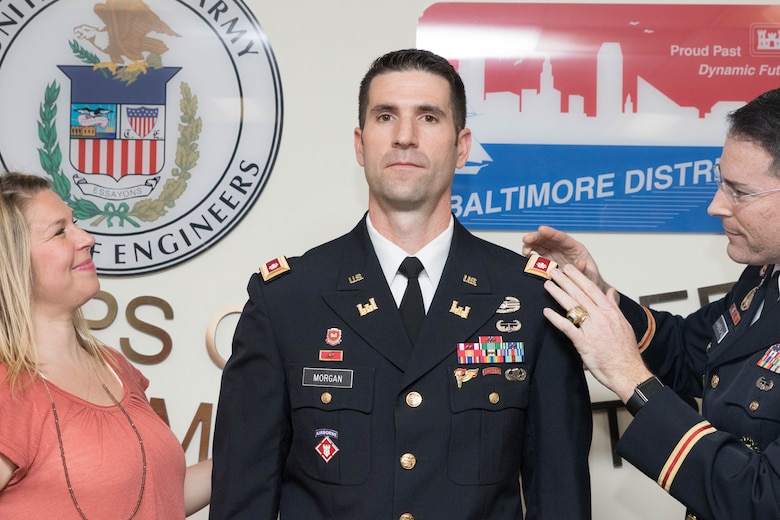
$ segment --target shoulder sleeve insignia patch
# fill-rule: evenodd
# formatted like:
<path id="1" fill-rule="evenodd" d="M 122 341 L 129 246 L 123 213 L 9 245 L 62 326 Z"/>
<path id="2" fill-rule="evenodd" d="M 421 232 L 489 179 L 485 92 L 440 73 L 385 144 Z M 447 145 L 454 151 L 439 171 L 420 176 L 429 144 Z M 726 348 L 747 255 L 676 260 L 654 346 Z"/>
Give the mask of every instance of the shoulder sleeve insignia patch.
<path id="1" fill-rule="evenodd" d="M 554 261 L 540 256 L 534 253 L 529 258 L 524 270 L 525 273 L 546 279 L 550 279 L 551 277 L 548 272 L 551 268 L 557 267 L 557 263 Z"/>
<path id="2" fill-rule="evenodd" d="M 259 271 L 264 281 L 267 282 L 280 275 L 290 271 L 290 267 L 285 256 L 280 256 L 260 266 Z"/>

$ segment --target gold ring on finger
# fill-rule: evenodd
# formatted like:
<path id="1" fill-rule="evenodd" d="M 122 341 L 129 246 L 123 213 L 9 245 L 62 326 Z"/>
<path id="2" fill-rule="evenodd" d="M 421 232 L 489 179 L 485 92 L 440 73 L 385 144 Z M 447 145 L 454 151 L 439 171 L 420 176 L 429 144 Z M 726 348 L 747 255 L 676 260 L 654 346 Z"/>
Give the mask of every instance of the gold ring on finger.
<path id="1" fill-rule="evenodd" d="M 582 307 L 578 305 L 566 312 L 566 317 L 574 326 L 578 327 L 587 319 L 588 315 L 586 311 Z"/>

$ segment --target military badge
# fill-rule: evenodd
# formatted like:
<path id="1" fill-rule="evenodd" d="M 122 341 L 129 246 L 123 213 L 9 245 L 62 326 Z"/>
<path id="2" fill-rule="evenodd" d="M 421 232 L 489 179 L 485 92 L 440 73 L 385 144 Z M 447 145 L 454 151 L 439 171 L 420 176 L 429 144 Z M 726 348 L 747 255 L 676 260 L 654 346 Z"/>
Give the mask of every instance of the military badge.
<path id="1" fill-rule="evenodd" d="M 549 270 L 553 268 L 557 267 L 557 263 L 552 260 L 542 257 L 535 253 L 530 256 L 524 269 L 526 274 L 537 276 L 546 279 L 550 279 Z"/>
<path id="2" fill-rule="evenodd" d="M 468 319 L 469 311 L 470 313 L 471 307 L 469 306 L 460 306 L 457 300 L 453 300 L 449 312 L 464 319 Z"/>
<path id="3" fill-rule="evenodd" d="M 375 300 L 372 296 L 367 303 L 363 304 L 357 304 L 356 306 L 360 316 L 362 317 L 376 310 L 378 310 L 378 306 Z"/>
<path id="4" fill-rule="evenodd" d="M 463 282 L 473 286 L 476 287 L 477 285 L 477 280 L 474 276 L 466 275 L 464 274 L 463 278 Z"/>
<path id="5" fill-rule="evenodd" d="M 755 295 L 759 288 L 761 284 L 751 289 L 743 299 L 740 305 L 740 309 L 743 311 L 747 311 L 749 308 Z"/>
<path id="6" fill-rule="evenodd" d="M 454 370 L 454 374 L 458 388 L 462 388 L 463 383 L 467 382 L 478 376 L 480 370 L 476 368 L 471 369 L 467 369 L 459 367 Z"/>
<path id="7" fill-rule="evenodd" d="M 338 433 L 333 430 L 318 430 L 315 433 L 315 438 L 319 437 L 323 437 L 321 441 L 315 446 L 315 450 L 327 464 L 340 450 L 339 449 L 331 437 L 331 435 L 335 435 L 335 438 L 338 438 Z"/>
<path id="8" fill-rule="evenodd" d="M 276 277 L 291 270 L 287 260 L 284 256 L 280 256 L 260 266 L 259 271 L 264 281 L 267 282 Z"/>
<path id="9" fill-rule="evenodd" d="M 505 378 L 509 381 L 523 381 L 527 378 L 527 373 L 525 369 L 520 367 L 510 368 L 505 371 Z"/>
<path id="10" fill-rule="evenodd" d="M 342 333 L 341 329 L 335 327 L 327 329 L 325 342 L 331 346 L 336 346 L 340 344 L 342 340 Z"/>
<path id="11" fill-rule="evenodd" d="M 501 314 L 512 313 L 517 311 L 521 308 L 521 304 L 520 300 L 516 297 L 512 296 L 506 296 L 502 303 L 496 311 L 496 313 Z"/>
<path id="12" fill-rule="evenodd" d="M 508 321 L 500 320 L 496 323 L 496 327 L 499 332 L 506 333 L 510 333 L 515 332 L 521 329 L 521 322 L 518 320 L 514 320 Z"/>

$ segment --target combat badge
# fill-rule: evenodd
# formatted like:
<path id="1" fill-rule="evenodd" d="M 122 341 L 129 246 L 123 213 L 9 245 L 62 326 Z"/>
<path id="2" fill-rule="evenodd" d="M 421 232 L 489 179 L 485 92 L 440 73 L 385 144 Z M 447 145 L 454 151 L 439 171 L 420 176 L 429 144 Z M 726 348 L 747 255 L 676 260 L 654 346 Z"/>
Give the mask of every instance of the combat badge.
<path id="1" fill-rule="evenodd" d="M 529 259 L 523 271 L 527 274 L 534 275 L 546 279 L 551 279 L 549 272 L 550 269 L 557 267 L 557 263 L 555 261 L 542 257 L 535 253 L 529 257 Z"/>
<path id="2" fill-rule="evenodd" d="M 521 302 L 517 297 L 511 296 L 506 296 L 504 300 L 496 311 L 496 313 L 500 314 L 504 314 L 511 313 L 518 311 L 521 307 Z"/>
<path id="3" fill-rule="evenodd" d="M 268 282 L 274 278 L 291 270 L 290 267 L 285 256 L 280 256 L 260 266 L 259 270 L 264 282 Z"/>

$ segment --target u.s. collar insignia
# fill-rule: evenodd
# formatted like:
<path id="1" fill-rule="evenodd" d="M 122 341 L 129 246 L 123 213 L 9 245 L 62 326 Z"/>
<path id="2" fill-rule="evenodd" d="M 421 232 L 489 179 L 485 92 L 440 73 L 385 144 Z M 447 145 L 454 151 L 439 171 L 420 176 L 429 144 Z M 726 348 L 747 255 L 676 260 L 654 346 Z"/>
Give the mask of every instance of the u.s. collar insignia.
<path id="1" fill-rule="evenodd" d="M 280 256 L 260 266 L 259 271 L 264 281 L 267 282 L 276 277 L 291 270 L 290 267 L 285 256 Z"/>
<path id="2" fill-rule="evenodd" d="M 533 253 L 529 258 L 524 270 L 526 274 L 534 275 L 546 279 L 551 279 L 549 272 L 550 269 L 557 267 L 557 263 L 555 261 L 542 257 L 535 253 Z"/>

